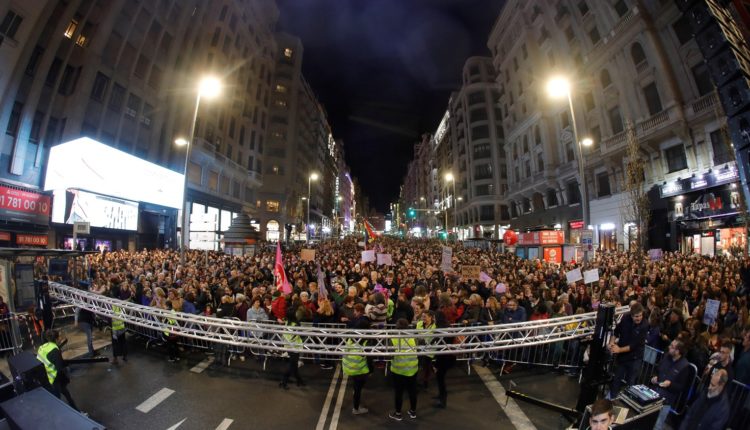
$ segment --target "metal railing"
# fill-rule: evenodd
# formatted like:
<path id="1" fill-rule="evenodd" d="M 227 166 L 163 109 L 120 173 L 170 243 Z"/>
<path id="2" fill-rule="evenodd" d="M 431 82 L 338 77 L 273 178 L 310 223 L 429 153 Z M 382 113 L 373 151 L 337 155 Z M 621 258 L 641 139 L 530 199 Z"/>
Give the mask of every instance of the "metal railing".
<path id="1" fill-rule="evenodd" d="M 26 325 L 26 321 L 24 317 L 11 313 L 1 316 L 0 317 L 0 352 L 10 352 L 15 355 L 22 350 L 24 341 L 21 332 L 21 326 Z M 31 333 L 32 329 L 30 327 L 26 326 L 27 333 Z"/>
<path id="2" fill-rule="evenodd" d="M 228 345 L 255 351 L 288 352 L 340 356 L 351 354 L 384 357 L 415 354 L 422 356 L 446 354 L 470 354 L 476 358 L 496 352 L 534 346 L 560 344 L 589 336 L 593 333 L 596 313 L 589 313 L 559 318 L 519 323 L 483 326 L 462 326 L 430 330 L 377 328 L 364 330 L 333 327 L 289 326 L 271 322 L 250 322 L 178 313 L 135 304 L 50 282 L 50 293 L 53 298 L 109 318 L 114 317 L 113 306 L 118 306 L 122 311 L 117 317 L 124 319 L 129 326 L 148 330 L 155 339 L 162 332 L 170 327 L 166 321 L 170 318 L 178 322 L 178 326 L 172 326 L 173 332 L 185 341 L 190 339 L 213 344 Z M 392 339 L 415 338 L 418 344 L 416 352 L 399 349 L 392 344 Z M 348 351 L 345 344 L 348 339 L 365 339 L 367 343 L 362 352 Z M 617 309 L 617 315 L 628 312 L 627 306 Z"/>

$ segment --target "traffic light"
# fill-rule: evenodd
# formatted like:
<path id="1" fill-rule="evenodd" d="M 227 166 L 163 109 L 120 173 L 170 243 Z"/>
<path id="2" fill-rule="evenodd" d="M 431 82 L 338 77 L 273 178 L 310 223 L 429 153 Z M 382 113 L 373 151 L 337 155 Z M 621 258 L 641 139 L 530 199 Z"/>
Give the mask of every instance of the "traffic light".
<path id="1" fill-rule="evenodd" d="M 413 208 L 409 208 L 408 215 L 411 218 L 415 218 L 416 216 L 416 212 Z"/>

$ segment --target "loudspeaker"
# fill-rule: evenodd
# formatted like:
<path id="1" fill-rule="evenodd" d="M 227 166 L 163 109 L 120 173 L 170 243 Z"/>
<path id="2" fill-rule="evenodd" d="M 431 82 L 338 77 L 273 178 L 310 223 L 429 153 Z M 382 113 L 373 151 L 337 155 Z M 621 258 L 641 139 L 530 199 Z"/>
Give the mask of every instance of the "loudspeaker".
<path id="1" fill-rule="evenodd" d="M 32 353 L 25 351 L 17 355 L 8 358 L 8 363 L 16 390 L 19 394 L 41 386 L 49 386 L 48 380 L 44 366 Z"/>
<path id="2" fill-rule="evenodd" d="M 749 148 L 750 146 L 750 110 L 746 110 L 736 114 L 728 119 L 728 126 L 732 141 L 736 151 Z"/>
<path id="3" fill-rule="evenodd" d="M 727 116 L 731 117 L 750 107 L 750 88 L 747 80 L 743 75 L 737 78 L 728 82 L 719 89 L 720 100 Z"/>

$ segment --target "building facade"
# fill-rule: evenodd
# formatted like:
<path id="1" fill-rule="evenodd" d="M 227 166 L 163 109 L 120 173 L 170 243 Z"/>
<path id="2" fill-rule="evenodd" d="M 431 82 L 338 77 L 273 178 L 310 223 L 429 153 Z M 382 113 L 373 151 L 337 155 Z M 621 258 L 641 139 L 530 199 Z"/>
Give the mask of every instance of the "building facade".
<path id="1" fill-rule="evenodd" d="M 0 160 L 0 181 L 9 187 L 32 191 L 41 189 L 50 147 L 84 136 L 178 172 L 187 172 L 188 189 L 186 200 L 200 231 L 190 231 L 191 247 L 216 249 L 221 232 L 227 229 L 234 215 L 241 212 L 254 213 L 257 190 L 261 183 L 262 161 L 276 51 L 273 30 L 279 14 L 273 0 L 232 0 L 212 2 L 166 0 L 147 2 L 81 0 L 9 2 L 0 3 L 0 14 L 13 23 L 3 31 L 0 57 L 3 61 L 0 73 L 0 124 L 5 125 Z M 139 226 L 135 231 L 95 230 L 95 234 L 111 237 L 122 248 L 177 246 L 176 230 L 182 227 L 176 213 L 158 205 L 139 205 Z M 175 139 L 189 137 L 196 106 L 198 79 L 210 73 L 220 78 L 225 91 L 213 101 L 201 100 L 189 160 L 184 149 L 174 146 Z M 49 246 L 60 246 L 72 227 L 52 224 Z M 36 227 L 20 225 L 19 229 Z"/>
<path id="2" fill-rule="evenodd" d="M 508 203 L 512 228 L 562 228 L 570 242 L 575 242 L 582 226 L 580 181 L 573 121 L 575 117 L 579 139 L 590 136 L 594 145 L 583 150 L 584 175 L 595 245 L 602 250 L 627 249 L 635 233 L 633 220 L 623 215 L 630 202 L 623 186 L 628 162 L 627 128 L 632 126 L 639 155 L 644 163 L 644 189 L 650 192 L 652 219 L 648 234 L 651 247 L 691 250 L 711 255 L 723 246 L 719 240 L 701 240 L 721 233 L 716 229 L 737 227 L 737 210 L 727 205 L 715 210 L 717 195 L 732 201 L 731 187 L 735 187 L 729 139 L 722 131 L 723 112 L 717 101 L 703 58 L 673 1 L 561 1 L 507 2 L 487 42 L 497 71 L 498 103 L 503 121 L 508 172 Z M 566 101 L 550 100 L 545 90 L 547 79 L 557 74 L 570 77 L 573 116 Z M 686 178 L 698 178 L 716 174 L 726 180 L 696 181 L 692 190 L 676 191 Z M 686 201 L 691 203 L 690 215 L 686 215 Z M 704 205 L 709 211 L 696 210 Z"/>

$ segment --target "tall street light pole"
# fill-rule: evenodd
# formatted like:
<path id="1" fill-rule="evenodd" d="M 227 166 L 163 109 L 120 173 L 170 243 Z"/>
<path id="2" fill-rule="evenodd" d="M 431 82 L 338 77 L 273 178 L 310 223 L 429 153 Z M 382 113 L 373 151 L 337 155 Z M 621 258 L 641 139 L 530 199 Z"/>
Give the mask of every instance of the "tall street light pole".
<path id="1" fill-rule="evenodd" d="M 570 83 L 565 77 L 554 77 L 548 83 L 547 88 L 551 97 L 556 98 L 567 97 L 571 117 L 573 132 L 573 137 L 576 143 L 580 185 L 582 200 L 581 205 L 584 230 L 589 231 L 590 218 L 588 191 L 585 175 L 582 145 L 589 146 L 594 142 L 589 138 L 584 138 L 583 141 L 579 139 L 575 114 L 570 87 Z M 588 261 L 588 247 L 584 246 L 584 261 Z"/>
<path id="2" fill-rule="evenodd" d="M 452 173 L 448 172 L 445 176 L 445 180 L 452 183 L 452 193 L 451 198 L 453 207 L 454 217 L 454 226 L 457 224 L 456 219 L 456 206 L 455 183 L 455 178 Z M 446 211 L 446 231 L 447 229 L 447 209 Z"/>
<path id="3" fill-rule="evenodd" d="M 307 222 L 306 226 L 307 236 L 307 243 L 310 243 L 310 208 L 311 186 L 311 182 L 318 179 L 317 173 L 311 173 L 308 178 L 308 186 L 307 209 Z"/>
<path id="4" fill-rule="evenodd" d="M 176 139 L 175 143 L 180 146 L 186 146 L 186 151 L 183 180 L 182 223 L 180 247 L 180 263 L 184 269 L 185 261 L 185 251 L 189 246 L 189 209 L 187 206 L 187 185 L 188 165 L 191 151 L 195 135 L 195 130 L 201 99 L 201 98 L 212 99 L 216 97 L 220 94 L 222 86 L 221 81 L 214 77 L 207 76 L 202 78 L 199 83 L 197 90 L 196 100 L 194 114 L 192 118 L 189 137 L 188 139 L 180 138 Z"/>

